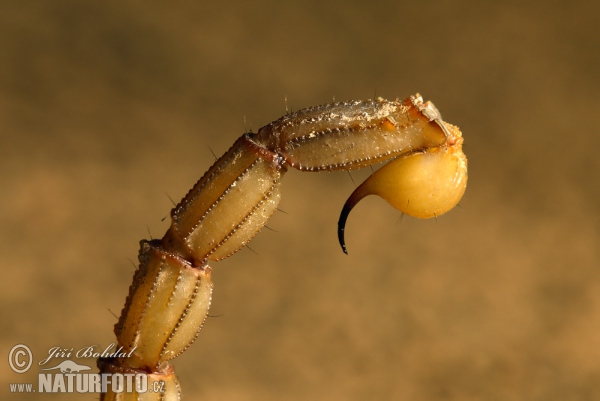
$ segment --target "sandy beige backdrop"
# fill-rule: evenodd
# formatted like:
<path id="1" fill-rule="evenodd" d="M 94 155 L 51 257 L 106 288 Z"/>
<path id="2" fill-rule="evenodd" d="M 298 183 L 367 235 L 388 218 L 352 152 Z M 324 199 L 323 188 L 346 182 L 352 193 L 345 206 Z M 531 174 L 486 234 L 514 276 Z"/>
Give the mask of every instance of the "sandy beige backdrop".
<path id="1" fill-rule="evenodd" d="M 244 130 L 255 129 L 285 114 L 285 96 L 293 109 L 337 100 L 404 97 L 419 92 L 436 103 L 446 120 L 463 128 L 470 171 L 469 186 L 460 207 L 434 222 L 405 218 L 377 198 L 361 203 L 348 222 L 349 257 L 337 245 L 336 224 L 340 208 L 354 186 L 347 173 L 287 173 L 281 207 L 287 214 L 278 213 L 251 246 L 228 260 L 214 265 L 215 293 L 211 315 L 193 348 L 174 361 L 187 400 L 600 400 L 600 157 L 600 74 L 599 3 L 511 2 L 294 1 L 215 2 L 75 1 L 4 1 L 0 3 L 0 292 L 1 328 L 0 397 L 13 400 L 93 400 L 93 395 L 8 395 L 8 382 L 37 381 L 38 366 L 23 376 L 11 372 L 6 361 L 10 348 L 19 342 L 30 346 L 38 363 L 51 347 L 106 346 L 115 340 L 112 330 L 130 284 L 140 238 L 163 236 L 172 199 L 178 201 L 212 163 L 211 149 L 221 155 Z M 358 183 L 370 172 L 352 173 Z"/>

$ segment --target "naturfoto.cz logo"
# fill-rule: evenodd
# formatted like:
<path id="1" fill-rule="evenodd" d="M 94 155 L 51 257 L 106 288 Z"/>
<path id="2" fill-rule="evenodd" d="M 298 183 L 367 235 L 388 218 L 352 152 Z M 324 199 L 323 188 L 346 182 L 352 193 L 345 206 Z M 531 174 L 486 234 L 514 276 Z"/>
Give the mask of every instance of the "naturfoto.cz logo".
<path id="1" fill-rule="evenodd" d="M 40 372 L 36 389 L 33 383 L 13 383 L 9 385 L 11 393 L 104 393 L 111 392 L 116 394 L 123 393 L 130 393 L 163 392 L 164 382 L 154 380 L 149 384 L 148 376 L 144 373 L 82 373 L 93 369 L 90 366 L 78 363 L 72 360 L 68 359 L 47 368 L 39 370 L 52 372 L 50 373 Z M 123 353 L 121 347 L 114 352 L 109 352 L 115 347 L 112 345 L 100 352 L 95 351 L 95 346 L 86 347 L 76 352 L 71 349 L 67 349 L 56 347 L 51 348 L 48 353 L 48 357 L 38 363 L 43 366 L 53 359 L 69 357 L 86 358 L 95 357 L 93 358 L 129 357 L 134 350 L 128 353 Z M 9 354 L 9 366 L 16 373 L 22 374 L 28 371 L 32 366 L 33 354 L 28 346 L 21 344 L 13 346 Z"/>

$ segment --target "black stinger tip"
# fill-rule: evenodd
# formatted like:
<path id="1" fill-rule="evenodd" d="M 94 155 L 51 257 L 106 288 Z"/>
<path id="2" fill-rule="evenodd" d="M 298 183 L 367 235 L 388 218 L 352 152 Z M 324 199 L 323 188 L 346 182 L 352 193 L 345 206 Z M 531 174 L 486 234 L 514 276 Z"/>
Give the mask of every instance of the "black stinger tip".
<path id="1" fill-rule="evenodd" d="M 345 243 L 344 234 L 345 226 L 347 218 L 352 208 L 352 207 L 347 204 L 345 204 L 341 212 L 340 217 L 338 223 L 338 238 L 340 245 L 342 249 L 345 254 L 348 254 Z"/>

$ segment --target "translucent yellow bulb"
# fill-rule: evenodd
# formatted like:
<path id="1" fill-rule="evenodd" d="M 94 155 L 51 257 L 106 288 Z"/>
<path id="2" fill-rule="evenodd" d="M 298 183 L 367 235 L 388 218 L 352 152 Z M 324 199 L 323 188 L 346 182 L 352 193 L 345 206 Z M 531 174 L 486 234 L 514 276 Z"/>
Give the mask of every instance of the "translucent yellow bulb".
<path id="1" fill-rule="evenodd" d="M 344 230 L 346 220 L 351 210 L 360 200 L 369 195 L 377 195 L 384 199 L 395 208 L 408 215 L 420 218 L 429 218 L 436 217 L 445 213 L 454 207 L 460 200 L 465 192 L 467 181 L 467 160 L 462 150 L 463 139 L 458 128 L 446 123 L 442 123 L 448 134 L 447 143 L 441 146 L 413 152 L 395 159 L 374 173 L 353 192 L 344 206 L 338 224 L 338 236 L 343 249 L 347 254 L 344 239 Z"/>

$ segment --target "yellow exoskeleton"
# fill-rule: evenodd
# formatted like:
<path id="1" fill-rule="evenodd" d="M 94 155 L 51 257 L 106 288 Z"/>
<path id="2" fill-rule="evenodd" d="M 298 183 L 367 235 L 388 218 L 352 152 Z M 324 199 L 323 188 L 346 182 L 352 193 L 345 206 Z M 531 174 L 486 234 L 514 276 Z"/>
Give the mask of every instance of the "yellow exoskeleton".
<path id="1" fill-rule="evenodd" d="M 123 310 L 115 329 L 118 344 L 130 357 L 98 360 L 101 373 L 128 375 L 146 373 L 150 382 L 160 382 L 163 392 L 157 393 L 142 390 L 130 392 L 109 390 L 101 395 L 103 400 L 180 400 L 180 387 L 169 361 L 183 352 L 195 340 L 209 310 L 212 291 L 211 270 L 207 262 L 227 258 L 243 247 L 259 232 L 276 209 L 280 199 L 281 179 L 289 167 L 304 171 L 333 171 L 357 169 L 392 159 L 389 163 L 374 173 L 353 192 L 344 206 L 338 224 L 338 234 L 341 245 L 345 253 L 344 224 L 352 208 L 364 197 L 372 194 L 380 196 L 397 209 L 409 215 L 421 218 L 436 217 L 452 209 L 462 197 L 467 184 L 467 160 L 462 151 L 463 138 L 458 128 L 444 122 L 435 106 L 417 94 L 402 101 L 389 101 L 382 99 L 336 103 L 304 109 L 287 115 L 263 127 L 256 133 L 246 133 L 209 169 L 171 213 L 172 223 L 162 240 L 142 241 L 139 256 L 140 265 L 136 272 Z"/>

